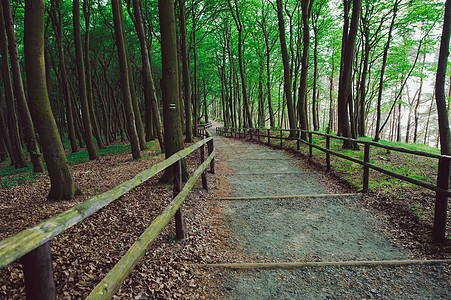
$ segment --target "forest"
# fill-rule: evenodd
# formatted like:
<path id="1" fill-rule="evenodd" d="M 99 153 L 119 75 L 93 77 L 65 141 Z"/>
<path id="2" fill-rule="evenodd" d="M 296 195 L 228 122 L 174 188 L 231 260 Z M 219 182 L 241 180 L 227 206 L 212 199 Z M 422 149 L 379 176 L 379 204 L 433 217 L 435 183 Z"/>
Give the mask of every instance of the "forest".
<path id="1" fill-rule="evenodd" d="M 223 120 L 225 126 L 259 128 L 299 128 L 355 137 L 365 136 L 392 141 L 425 144 L 438 147 L 439 139 L 434 87 L 444 4 L 440 1 L 329 1 L 325 0 L 309 1 L 182 1 L 175 1 L 178 83 L 178 108 L 181 118 L 181 127 L 189 142 L 196 133 L 198 124 L 212 118 Z M 145 147 L 145 142 L 157 138 L 163 147 L 161 85 L 162 71 L 161 34 L 157 1 L 125 1 L 121 3 L 90 0 L 80 2 L 54 0 L 45 2 L 44 40 L 45 76 L 51 108 L 63 145 L 74 153 L 86 145 L 93 160 L 96 156 L 95 149 L 127 136 L 136 149 Z M 25 71 L 24 25 L 25 1 L 12 1 L 3 6 L 2 55 L 2 101 L 0 150 L 3 161 L 8 155 L 16 167 L 24 167 L 25 161 L 21 145 L 25 140 L 29 154 L 33 152 L 33 123 L 27 112 L 27 79 Z M 131 116 L 135 121 L 136 142 L 126 127 Z M 451 87 L 447 79 L 447 107 L 449 111 Z M 125 88 L 121 80 L 129 80 Z"/>
<path id="2" fill-rule="evenodd" d="M 94 286 L 94 268 L 106 274 L 116 258 L 121 257 L 140 231 L 149 230 L 148 220 L 156 219 L 161 231 L 140 250 L 143 254 L 155 238 L 167 252 L 147 264 L 150 269 L 137 275 L 158 283 L 147 292 L 161 292 L 160 297 L 172 297 L 172 280 L 184 285 L 183 295 L 189 297 L 200 282 L 208 281 L 204 273 L 172 272 L 180 266 L 174 257 L 180 254 L 187 263 L 216 262 L 216 245 L 230 261 L 238 257 L 226 244 L 230 228 L 221 205 L 211 207 L 203 204 L 222 199 L 233 188 L 224 176 L 232 176 L 226 158 L 235 158 L 242 169 L 263 150 L 215 135 L 215 145 L 211 131 L 230 137 L 250 135 L 249 141 L 263 138 L 269 147 L 284 146 L 301 154 L 309 152 L 307 171 L 298 169 L 293 155 L 268 157 L 257 163 L 256 171 L 266 170 L 268 178 L 276 173 L 276 179 L 268 181 L 253 197 L 273 188 L 280 189 L 275 197 L 284 198 L 285 187 L 278 178 L 286 175 L 294 189 L 313 190 L 306 199 L 326 199 L 332 195 L 319 188 L 324 179 L 340 197 L 361 197 L 359 218 L 376 211 L 392 244 L 401 244 L 414 254 L 395 258 L 448 258 L 450 253 L 448 211 L 449 179 L 451 164 L 449 113 L 451 106 L 451 72 L 448 61 L 451 26 L 451 0 L 291 0 L 11 0 L 0 3 L 0 176 L 2 221 L 2 247 L 15 238 L 5 238 L 34 224 L 47 234 L 47 225 L 56 220 L 58 234 L 46 239 L 36 238 L 33 246 L 14 245 L 24 250 L 24 276 L 28 258 L 42 250 L 50 257 L 50 241 L 55 260 L 59 296 L 70 290 L 85 296 Z M 12 272 L 10 283 L 1 286 L 4 293 L 23 293 L 21 269 L 12 260 L 0 271 L 1 275 Z M 186 204 L 187 244 L 172 242 L 183 239 L 182 205 L 188 184 L 194 195 Z M 319 181 L 320 155 L 311 149 L 324 142 L 327 169 Z M 257 172 L 235 174 L 243 177 L 237 183 L 258 186 Z M 346 164 L 332 157 L 333 169 L 330 173 L 331 153 L 351 157 Z M 215 146 L 219 151 L 218 172 L 225 174 L 214 176 Z M 208 179 L 217 198 L 208 198 Z M 111 248 L 114 258 L 98 258 Z M 362 242 L 346 242 L 359 251 Z M 53 281 L 50 258 L 47 277 Z M 165 284 L 160 284 L 159 272 L 165 273 Z M 126 271 L 132 273 L 139 256 Z M 327 206 L 333 200 L 314 200 Z M 316 146 L 312 144 L 312 134 L 319 137 Z M 161 178 L 147 179 L 163 170 Z M 158 216 L 172 196 L 174 201 Z M 175 214 L 175 224 L 164 229 Z M 301 141 L 310 147 L 299 150 Z M 388 171 L 375 174 L 383 165 Z M 195 183 L 202 176 L 202 189 Z M 282 165 L 270 166 L 278 158 Z M 66 234 L 55 236 L 74 225 Z M 289 196 L 299 198 L 304 191 Z M 97 256 L 90 261 L 86 253 Z M 207 164 L 212 175 L 207 179 Z M 423 191 L 419 185 L 436 192 Z M 252 215 L 257 208 L 249 205 Z M 196 149 L 201 157 L 192 155 Z"/>

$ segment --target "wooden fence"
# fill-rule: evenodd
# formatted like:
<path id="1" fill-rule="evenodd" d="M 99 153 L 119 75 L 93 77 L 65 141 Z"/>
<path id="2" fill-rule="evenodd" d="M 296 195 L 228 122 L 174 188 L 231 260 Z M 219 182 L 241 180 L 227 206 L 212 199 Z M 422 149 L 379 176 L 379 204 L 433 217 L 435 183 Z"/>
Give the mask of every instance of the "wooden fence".
<path id="1" fill-rule="evenodd" d="M 213 138 L 209 137 L 180 151 L 163 161 L 140 173 L 131 179 L 104 193 L 93 197 L 35 226 L 22 231 L 12 236 L 0 241 L 0 268 L 1 268 L 20 258 L 23 266 L 27 298 L 40 299 L 56 299 L 49 241 L 57 235 L 101 209 L 131 190 L 172 165 L 174 171 L 173 200 L 165 209 L 151 224 L 121 259 L 89 295 L 88 299 L 110 299 L 144 254 L 149 245 L 155 240 L 173 216 L 175 216 L 176 230 L 176 239 L 184 238 L 182 216 L 180 208 L 184 200 L 198 179 L 202 177 L 203 188 L 207 189 L 206 170 L 210 164 L 210 172 L 214 173 L 214 160 L 215 154 L 213 142 Z M 201 164 L 182 189 L 181 187 L 181 160 L 198 149 L 200 150 Z M 205 160 L 205 145 L 207 145 L 209 157 Z"/>
<path id="2" fill-rule="evenodd" d="M 436 241 L 442 241 L 445 236 L 447 216 L 447 199 L 451 194 L 449 187 L 449 167 L 451 163 L 451 156 L 447 156 L 420 151 L 416 151 L 402 148 L 384 145 L 375 142 L 353 139 L 311 131 L 282 129 L 250 129 L 217 127 L 216 133 L 226 136 L 240 138 L 242 137 L 257 138 L 258 142 L 263 137 L 267 139 L 268 146 L 272 139 L 280 140 L 280 146 L 283 146 L 283 140 L 295 140 L 299 151 L 301 142 L 309 147 L 309 156 L 312 157 L 313 149 L 320 150 L 326 154 L 326 168 L 329 172 L 331 168 L 330 154 L 363 166 L 363 193 L 368 192 L 369 180 L 369 170 L 371 169 L 395 178 L 426 188 L 435 192 L 436 196 L 434 220 L 433 239 Z M 371 147 L 379 148 L 413 155 L 438 159 L 438 167 L 439 171 L 436 185 L 390 171 L 370 163 L 370 151 Z M 363 160 L 348 156 L 330 149 L 332 139 L 347 141 L 358 144 L 362 144 L 364 148 Z M 326 139 L 326 143 L 325 148 L 318 145 L 313 144 L 313 136 L 320 136 Z M 305 140 L 300 137 L 302 133 L 308 138 Z M 291 133 L 287 136 L 283 136 L 285 132 Z M 440 170 L 444 171 L 445 175 L 441 174 Z"/>

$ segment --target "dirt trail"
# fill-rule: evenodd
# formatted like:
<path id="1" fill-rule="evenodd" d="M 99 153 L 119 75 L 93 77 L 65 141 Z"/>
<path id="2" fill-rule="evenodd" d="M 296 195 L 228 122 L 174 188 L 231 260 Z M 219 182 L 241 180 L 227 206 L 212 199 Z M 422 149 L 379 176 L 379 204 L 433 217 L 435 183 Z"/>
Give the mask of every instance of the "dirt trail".
<path id="1" fill-rule="evenodd" d="M 358 206 L 358 195 L 348 196 L 326 195 L 330 194 L 321 174 L 303 169 L 298 160 L 289 156 L 285 152 L 238 140 L 215 136 L 215 148 L 230 172 L 227 176 L 231 197 L 258 197 L 251 200 L 227 200 L 226 219 L 232 234 L 231 242 L 252 262 L 346 261 L 362 260 L 406 260 L 403 249 L 389 243 L 387 239 L 377 231 L 378 221 Z M 428 265 L 429 266 L 375 267 L 302 267 L 287 269 L 216 270 L 213 275 L 220 281 L 227 299 L 322 299 L 349 298 L 353 299 L 376 298 L 424 299 L 451 299 L 451 284 L 448 277 L 449 265 L 442 266 Z M 210 131 L 214 135 L 216 123 Z M 268 195 L 281 197 L 267 199 Z"/>

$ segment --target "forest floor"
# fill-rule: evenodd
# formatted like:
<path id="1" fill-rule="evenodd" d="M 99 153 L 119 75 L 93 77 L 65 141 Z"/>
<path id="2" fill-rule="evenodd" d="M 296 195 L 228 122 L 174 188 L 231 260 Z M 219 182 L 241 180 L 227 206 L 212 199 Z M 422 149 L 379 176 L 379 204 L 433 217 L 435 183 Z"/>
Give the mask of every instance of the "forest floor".
<path id="1" fill-rule="evenodd" d="M 238 173 L 253 173 L 251 165 L 236 164 L 233 150 L 254 155 L 268 151 L 272 155 L 283 155 L 287 160 L 283 172 L 309 174 L 313 178 L 304 186 L 311 190 L 308 194 L 332 193 L 337 194 L 353 192 L 353 188 L 335 174 L 324 174 L 319 166 L 301 155 L 260 146 L 254 154 L 248 152 L 254 144 L 217 137 L 216 175 L 208 174 L 209 192 L 202 190 L 199 182 L 184 204 L 186 239 L 180 242 L 174 240 L 175 225 L 171 222 L 148 250 L 146 255 L 115 295 L 124 299 L 189 299 L 238 298 L 248 296 L 265 298 L 277 295 L 281 298 L 309 296 L 318 298 L 348 296 L 354 286 L 364 291 L 356 298 L 388 297 L 387 290 L 395 285 L 411 290 L 433 291 L 439 298 L 444 289 L 450 291 L 450 266 L 413 266 L 398 268 L 365 267 L 343 268 L 326 267 L 322 271 L 298 269 L 259 271 L 214 270 L 197 266 L 210 263 L 337 260 L 389 258 L 421 259 L 451 258 L 451 246 L 430 246 L 430 223 L 425 216 L 420 217 L 398 198 L 376 191 L 367 195 L 349 198 L 325 198 L 296 202 L 287 199 L 279 201 L 257 200 L 262 206 L 240 215 L 248 207 L 254 207 L 256 201 L 222 201 L 217 199 L 232 196 L 263 195 L 257 193 L 261 188 L 274 189 L 274 195 L 285 189 L 290 176 L 276 177 L 275 182 L 269 185 L 257 180 L 258 174 L 242 176 Z M 159 184 L 157 176 L 131 191 L 108 206 L 53 239 L 51 245 L 58 299 L 76 299 L 86 297 L 89 293 L 171 200 L 172 186 Z M 85 194 L 72 201 L 47 202 L 45 198 L 49 190 L 50 182 L 47 174 L 9 186 L 4 184 L 0 192 L 0 240 L 7 237 L 69 208 L 93 196 L 104 192 L 164 159 L 156 144 L 139 161 L 132 160 L 131 154 L 113 153 L 101 156 L 97 160 L 71 166 L 76 182 Z M 21 265 L 17 262 L 0 269 L 0 299 L 23 299 L 25 294 Z M 327 234 L 316 238 L 309 235 L 309 229 L 317 232 L 334 230 L 334 225 L 321 217 L 337 217 L 342 210 L 341 219 L 350 220 L 355 224 L 339 231 L 352 234 L 342 239 L 346 246 L 338 245 L 339 253 L 329 250 L 331 238 Z M 267 238 L 291 243 L 288 248 L 275 244 L 266 248 L 264 233 L 271 233 Z M 199 165 L 198 153 L 193 153 L 188 159 L 188 168 L 191 173 Z M 367 249 L 366 240 L 375 238 L 382 250 Z M 264 215 L 270 215 L 277 230 L 264 227 Z M 285 224 L 279 218 L 285 219 L 291 210 L 299 213 Z M 421 197 L 418 193 L 407 188 L 403 194 Z M 294 187 L 291 195 L 302 195 L 301 187 Z M 367 234 L 359 236 L 358 228 L 367 228 Z M 408 285 L 420 277 L 423 284 Z M 285 286 L 288 294 L 284 295 L 279 288 Z M 272 169 L 267 161 L 260 167 Z M 257 225 L 246 230 L 241 230 L 249 224 Z M 401 275 L 405 283 L 394 280 Z M 230 144 L 221 146 L 220 138 Z M 333 294 L 332 286 L 340 286 Z M 16 174 L 1 179 L 15 178 Z M 394 292 L 405 292 L 395 287 Z M 438 276 L 442 280 L 430 281 Z M 279 217 L 276 212 L 277 208 L 281 209 Z M 250 180 L 257 184 L 251 187 Z"/>

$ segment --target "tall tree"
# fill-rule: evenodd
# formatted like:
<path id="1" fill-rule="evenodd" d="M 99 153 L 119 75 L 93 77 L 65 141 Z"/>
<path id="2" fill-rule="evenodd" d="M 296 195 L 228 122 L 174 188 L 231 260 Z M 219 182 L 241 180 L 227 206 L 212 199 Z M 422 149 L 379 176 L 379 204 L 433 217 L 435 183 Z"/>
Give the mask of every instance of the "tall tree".
<path id="1" fill-rule="evenodd" d="M 180 118 L 181 118 L 180 111 L 178 85 L 178 71 L 176 34 L 174 9 L 174 5 L 173 1 L 162 0 L 158 0 L 159 16 L 161 35 L 162 65 L 162 83 L 163 118 L 164 126 L 165 152 L 166 159 L 184 148 L 181 125 Z M 172 178 L 171 167 L 165 172 L 164 181 L 170 182 Z"/>
<path id="2" fill-rule="evenodd" d="M 26 100 L 19 63 L 19 59 L 16 39 L 10 3 L 9 1 L 2 1 L 3 6 L 3 10 L 6 28 L 6 32 L 8 37 L 9 55 L 10 53 L 13 82 L 14 95 L 17 101 L 20 119 L 22 126 L 24 138 L 33 166 L 33 172 L 44 172 L 44 167 L 41 158 L 40 151 L 36 139 L 34 126 L 31 117 Z"/>
<path id="3" fill-rule="evenodd" d="M 301 71 L 301 76 L 298 95 L 298 109 L 299 123 L 301 130 L 308 130 L 309 128 L 308 122 L 307 101 L 306 97 L 307 91 L 308 62 L 309 58 L 310 33 L 309 22 L 312 4 L 314 0 L 309 0 L 305 1 L 301 1 L 302 15 L 302 22 L 303 28 L 302 32 L 303 40 L 303 49 L 301 63 L 302 66 Z M 301 139 L 306 139 L 307 136 L 305 132 L 301 132 Z"/>
<path id="4" fill-rule="evenodd" d="M 69 141 L 70 141 L 72 153 L 78 152 L 79 148 L 76 139 L 74 123 L 72 109 L 72 102 L 67 74 L 64 51 L 63 48 L 63 40 L 62 15 L 60 5 L 60 0 L 51 0 L 51 9 L 49 14 L 50 16 L 55 34 L 59 58 L 59 71 L 61 79 L 61 83 L 63 90 L 63 95 L 65 104 L 66 112 L 66 119 Z"/>
<path id="5" fill-rule="evenodd" d="M 73 19 L 74 37 L 76 60 L 76 64 L 78 77 L 79 89 L 79 94 L 82 110 L 82 115 L 84 131 L 84 138 L 90 159 L 93 160 L 97 158 L 97 154 L 94 145 L 92 135 L 92 128 L 87 96 L 86 77 L 83 55 L 81 40 L 80 19 L 80 0 L 73 0 Z"/>
<path id="6" fill-rule="evenodd" d="M 227 0 L 231 14 L 233 18 L 238 31 L 238 55 L 241 83 L 243 100 L 244 112 L 243 116 L 245 120 L 245 125 L 249 128 L 253 128 L 252 117 L 249 108 L 249 101 L 247 91 L 246 79 L 244 63 L 243 58 L 243 33 L 244 27 L 241 18 L 241 13 L 238 4 L 237 0 L 234 0 L 234 5 L 232 6 L 231 0 Z"/>
<path id="7" fill-rule="evenodd" d="M 152 118 L 152 124 L 146 124 L 147 135 L 149 135 L 151 129 L 147 130 L 148 126 L 154 126 L 159 142 L 161 151 L 164 151 L 164 142 L 161 125 L 161 121 L 155 86 L 150 63 L 150 56 L 144 26 L 142 11 L 142 5 L 141 0 L 132 0 L 135 19 L 134 17 L 135 26 L 139 41 L 141 54 L 144 89 L 144 95 L 146 103 L 146 110 L 150 110 Z"/>
<path id="8" fill-rule="evenodd" d="M 2 75 L 4 86 L 6 102 L 8 130 L 14 157 L 13 161 L 16 168 L 22 168 L 27 166 L 21 143 L 21 139 L 18 124 L 18 119 L 16 109 L 16 104 L 14 100 L 14 96 L 9 66 L 7 40 L 5 28 L 5 23 L 3 15 L 3 8 L 0 7 L 1 10 L 0 15 L 0 46 L 2 62 L 1 63 Z"/>
<path id="9" fill-rule="evenodd" d="M 25 64 L 27 83 L 28 97 L 28 101 L 32 117 L 40 138 L 43 153 L 47 166 L 51 182 L 51 186 L 48 198 L 57 200 L 66 199 L 71 199 L 80 192 L 73 179 L 60 138 L 57 127 L 51 108 L 47 90 L 44 57 L 44 20 L 45 4 L 44 0 L 31 0 L 25 3 L 24 47 L 25 55 Z"/>
<path id="10" fill-rule="evenodd" d="M 384 76 L 386 64 L 387 62 L 388 52 L 390 45 L 391 39 L 396 17 L 398 10 L 398 6 L 402 0 L 395 0 L 393 10 L 393 14 L 388 35 L 386 44 L 385 44 L 382 64 L 380 74 L 379 88 L 378 93 L 377 104 L 376 127 L 374 141 L 378 142 L 380 138 L 381 116 L 381 111 L 382 93 L 384 85 Z"/>
<path id="11" fill-rule="evenodd" d="M 445 4 L 445 12 L 441 40 L 435 88 L 440 137 L 441 155 L 451 155 L 451 146 L 450 131 L 448 117 L 448 113 L 446 105 L 445 90 L 445 81 L 447 62 L 449 54 L 449 48 L 451 29 L 451 0 L 447 0 Z M 436 197 L 434 218 L 433 241 L 437 243 L 445 242 L 446 225 L 447 219 L 447 205 L 448 199 L 447 195 L 437 192 Z M 450 159 L 440 159 L 437 182 L 438 187 L 445 190 L 449 189 L 450 163 Z"/>
<path id="12" fill-rule="evenodd" d="M 124 21 L 121 0 L 112 0 L 113 16 L 115 37 L 117 46 L 119 62 L 121 83 L 127 126 L 127 130 L 131 145 L 132 151 L 133 159 L 137 159 L 141 157 L 139 143 L 135 125 L 135 119 L 130 91 L 129 68 L 126 46 L 125 33 L 123 22 Z"/>
<path id="13" fill-rule="evenodd" d="M 284 91 L 287 104 L 288 115 L 289 125 L 291 130 L 295 130 L 297 128 L 296 124 L 296 120 L 294 111 L 294 107 L 291 89 L 292 82 L 291 79 L 291 71 L 288 54 L 286 43 L 285 30 L 285 25 L 283 15 L 283 11 L 282 0 L 277 0 L 277 9 L 279 33 L 280 42 L 282 54 L 283 67 L 284 75 Z M 294 137 L 296 132 L 290 131 L 290 136 Z"/>
<path id="14" fill-rule="evenodd" d="M 185 138 L 186 142 L 192 142 L 193 138 L 193 127 L 191 115 L 191 104 L 190 99 L 191 93 L 190 70 L 190 64 L 189 55 L 187 49 L 187 36 L 186 15 L 185 0 L 178 0 L 179 6 L 180 37 L 180 47 L 182 62 L 183 91 L 183 96 L 184 100 L 186 136 Z"/>
<path id="15" fill-rule="evenodd" d="M 343 40 L 344 44 L 342 47 L 342 65 L 339 84 L 338 107 L 338 111 L 340 132 L 342 136 L 350 138 L 351 136 L 351 132 L 349 122 L 348 104 L 350 100 L 352 80 L 352 66 L 353 62 L 357 31 L 358 31 L 359 22 L 361 7 L 361 0 L 352 0 L 353 6 L 352 11 L 351 23 L 349 27 L 349 33 L 346 27 L 346 20 L 345 23 L 343 33 Z M 343 143 L 343 148 L 353 148 L 354 144 L 346 140 Z M 345 15 L 347 10 L 349 11 L 350 2 L 351 0 L 347 0 L 345 4 Z"/>
<path id="16" fill-rule="evenodd" d="M 87 101 L 92 127 L 93 133 L 96 139 L 97 143 L 99 149 L 103 149 L 104 145 L 102 137 L 100 131 L 99 126 L 95 112 L 94 106 L 94 102 L 92 88 L 92 79 L 90 57 L 89 53 L 90 49 L 90 26 L 91 4 L 91 0 L 83 0 L 83 14 L 85 21 L 84 47 L 83 46 L 84 54 L 83 54 L 86 76 L 86 91 Z"/>

